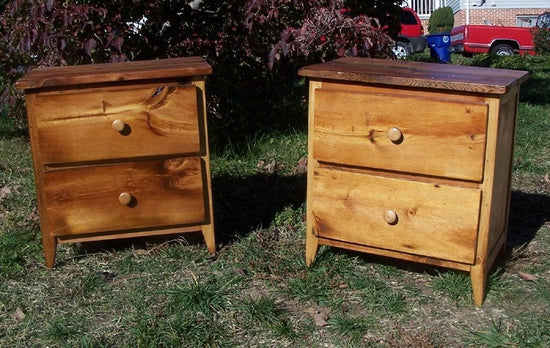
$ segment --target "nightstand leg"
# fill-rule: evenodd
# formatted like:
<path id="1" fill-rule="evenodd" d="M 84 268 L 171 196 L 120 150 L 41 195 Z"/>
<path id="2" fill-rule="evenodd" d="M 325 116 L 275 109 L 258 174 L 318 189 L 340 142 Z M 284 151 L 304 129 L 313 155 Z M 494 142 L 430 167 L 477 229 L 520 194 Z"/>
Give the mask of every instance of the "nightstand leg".
<path id="1" fill-rule="evenodd" d="M 204 225 L 202 228 L 202 233 L 205 243 L 210 254 L 213 255 L 216 253 L 215 237 L 213 224 L 208 224 L 210 225 Z"/>
<path id="2" fill-rule="evenodd" d="M 484 300 L 485 296 L 486 285 L 487 277 L 487 272 L 485 264 L 481 263 L 472 267 L 470 272 L 473 294 L 474 302 L 476 306 L 481 306 Z"/>
<path id="3" fill-rule="evenodd" d="M 52 269 L 54 266 L 56 253 L 56 249 L 57 243 L 56 238 L 52 236 L 48 233 L 44 234 L 42 234 L 42 242 L 44 250 L 45 264 L 48 269 Z"/>
<path id="4" fill-rule="evenodd" d="M 318 238 L 314 235 L 312 230 L 308 228 L 308 232 L 306 238 L 306 266 L 308 267 L 312 265 L 315 259 L 316 253 L 317 255 L 319 245 L 318 240 Z"/>

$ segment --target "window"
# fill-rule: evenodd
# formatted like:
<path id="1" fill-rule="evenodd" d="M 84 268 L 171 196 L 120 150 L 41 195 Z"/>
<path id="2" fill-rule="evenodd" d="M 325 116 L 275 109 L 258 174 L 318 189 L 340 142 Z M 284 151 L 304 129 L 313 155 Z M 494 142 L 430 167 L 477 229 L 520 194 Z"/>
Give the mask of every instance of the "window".
<path id="1" fill-rule="evenodd" d="M 531 27 L 535 26 L 537 18 L 537 15 L 517 15 L 516 18 L 516 26 L 519 27 Z"/>
<path id="2" fill-rule="evenodd" d="M 401 11 L 401 24 L 410 25 L 418 24 L 416 19 L 412 12 L 408 11 Z"/>

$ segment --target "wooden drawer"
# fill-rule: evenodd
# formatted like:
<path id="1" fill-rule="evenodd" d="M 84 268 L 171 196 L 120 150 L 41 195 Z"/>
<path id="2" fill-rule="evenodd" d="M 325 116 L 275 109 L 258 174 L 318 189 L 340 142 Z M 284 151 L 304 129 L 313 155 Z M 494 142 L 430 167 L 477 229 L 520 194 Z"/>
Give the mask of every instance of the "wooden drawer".
<path id="1" fill-rule="evenodd" d="M 313 157 L 319 161 L 403 172 L 414 173 L 475 181 L 481 181 L 483 177 L 488 105 L 480 103 L 466 103 L 415 97 L 402 97 L 352 91 L 325 89 L 317 89 L 315 93 L 313 135 Z"/>
<path id="2" fill-rule="evenodd" d="M 205 222 L 207 218 L 205 205 L 207 201 L 204 184 L 205 180 L 202 160 L 198 157 L 190 158 L 175 158 L 164 161 L 150 161 L 112 165 L 81 167 L 48 171 L 44 173 L 44 194 L 48 225 L 53 236 L 62 236 L 121 230 L 134 230 L 155 227 L 172 227 Z M 124 195 L 118 199 L 123 192 L 131 195 Z"/>
<path id="3" fill-rule="evenodd" d="M 316 168 L 312 180 L 312 212 L 314 233 L 321 237 L 424 256 L 470 264 L 474 263 L 477 239 L 481 192 L 477 189 L 463 188 L 367 175 L 359 173 L 321 168 Z M 390 215 L 385 221 L 388 211 L 393 211 L 396 215 L 396 221 L 392 223 Z"/>
<path id="4" fill-rule="evenodd" d="M 157 156 L 176 154 L 198 154 L 205 150 L 201 147 L 199 125 L 199 107 L 203 102 L 198 102 L 199 94 L 195 85 L 181 85 L 179 86 L 132 89 L 105 89 L 98 91 L 93 90 L 40 94 L 36 99 L 33 110 L 40 115 L 37 119 L 38 146 L 45 164 L 60 163 L 79 163 L 89 161 L 107 161 L 112 159 Z"/>

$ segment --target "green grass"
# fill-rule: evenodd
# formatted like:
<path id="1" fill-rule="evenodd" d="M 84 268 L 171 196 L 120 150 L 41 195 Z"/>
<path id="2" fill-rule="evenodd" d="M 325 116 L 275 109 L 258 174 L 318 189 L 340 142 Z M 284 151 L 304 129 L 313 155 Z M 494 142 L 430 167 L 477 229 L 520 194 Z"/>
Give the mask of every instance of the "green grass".
<path id="1" fill-rule="evenodd" d="M 482 57 L 475 60 L 452 56 L 455 64 L 518 64 L 530 70 L 531 80 L 522 87 L 516 135 L 510 224 L 505 261 L 491 272 L 486 300 L 481 310 L 474 308 L 468 274 L 321 246 L 313 268 L 305 268 L 305 157 L 307 153 L 307 136 L 303 130 L 255 134 L 246 141 L 212 148 L 213 195 L 218 247 L 217 258 L 210 258 L 199 235 L 184 235 L 174 239 L 154 238 L 62 245 L 58 247 L 56 269 L 44 269 L 28 137 L 4 116 L 0 117 L 0 347 L 44 346 L 57 347 L 154 347 L 175 346 L 198 347 L 367 347 L 386 346 L 431 347 L 455 346 L 512 347 L 550 347 L 550 257 L 550 131 L 550 57 L 513 58 L 511 62 L 498 62 Z"/>
<path id="2" fill-rule="evenodd" d="M 470 302 L 471 292 L 471 282 L 468 274 L 457 272 L 445 271 L 434 278 L 432 285 L 434 291 L 438 291 L 441 292 L 455 303 L 466 302 Z"/>
<path id="3" fill-rule="evenodd" d="M 538 105 L 530 103 L 520 103 L 517 125 L 517 140 L 515 148 L 515 153 L 514 170 L 537 175 L 543 175 L 547 173 L 550 166 L 550 151 L 548 143 L 550 124 L 550 117 L 548 117 L 548 105 Z"/>

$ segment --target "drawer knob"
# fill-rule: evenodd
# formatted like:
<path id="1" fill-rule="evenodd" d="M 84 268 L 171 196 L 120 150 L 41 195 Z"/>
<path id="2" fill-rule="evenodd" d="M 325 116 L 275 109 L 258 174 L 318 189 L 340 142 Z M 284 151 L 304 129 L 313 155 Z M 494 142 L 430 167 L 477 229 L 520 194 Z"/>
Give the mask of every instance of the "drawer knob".
<path id="1" fill-rule="evenodd" d="M 113 130 L 118 131 L 116 132 L 121 132 L 125 129 L 126 125 L 125 122 L 119 119 L 117 119 L 112 122 L 112 126 Z"/>
<path id="2" fill-rule="evenodd" d="M 400 129 L 396 127 L 393 127 L 389 129 L 387 133 L 388 138 L 393 142 L 400 142 L 403 138 L 403 134 Z"/>
<path id="3" fill-rule="evenodd" d="M 388 224 L 393 225 L 397 223 L 398 219 L 397 213 L 395 211 L 391 210 L 387 210 L 384 215 L 384 219 Z"/>
<path id="4" fill-rule="evenodd" d="M 121 192 L 118 198 L 120 204 L 121 203 L 123 205 L 130 205 L 130 204 L 132 201 L 132 196 L 130 193 L 126 192 Z"/>

